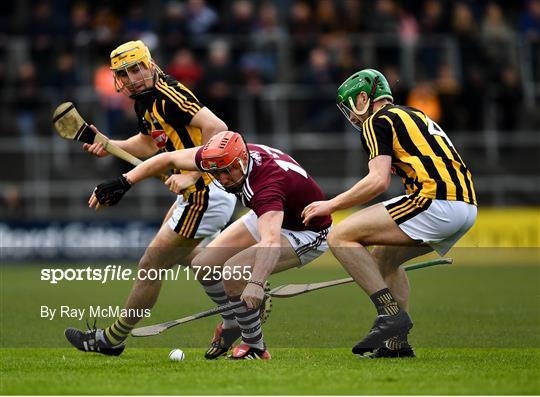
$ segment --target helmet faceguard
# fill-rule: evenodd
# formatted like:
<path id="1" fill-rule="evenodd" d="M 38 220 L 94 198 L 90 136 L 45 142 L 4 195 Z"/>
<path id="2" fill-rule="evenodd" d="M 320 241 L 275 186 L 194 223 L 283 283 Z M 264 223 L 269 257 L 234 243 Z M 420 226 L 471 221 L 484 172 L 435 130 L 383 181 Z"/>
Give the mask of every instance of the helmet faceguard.
<path id="1" fill-rule="evenodd" d="M 362 122 L 373 113 L 373 106 L 374 102 L 386 98 L 393 102 L 393 99 L 390 87 L 384 75 L 378 71 L 373 69 L 365 69 L 354 74 L 342 83 L 338 90 L 336 102 L 338 108 L 345 116 L 356 130 L 362 131 Z M 358 95 L 363 92 L 369 97 L 363 109 L 358 109 L 356 105 Z"/>
<path id="2" fill-rule="evenodd" d="M 111 69 L 114 75 L 115 87 L 118 92 L 122 92 L 131 98 L 139 96 L 149 91 L 153 88 L 156 77 L 156 73 L 159 69 L 152 59 L 149 50 L 141 40 L 127 42 L 121 45 L 111 52 L 110 58 L 111 60 Z"/>
<path id="3" fill-rule="evenodd" d="M 218 187 L 223 186 L 223 189 L 232 193 L 240 191 L 244 183 L 247 176 L 249 161 L 249 153 L 245 142 L 242 136 L 236 132 L 228 131 L 223 131 L 213 136 L 204 147 L 201 154 L 200 168 L 211 175 L 215 181 L 221 173 L 227 173 L 232 183 L 225 185 L 218 184 Z M 240 174 L 240 177 L 234 176 Z"/>

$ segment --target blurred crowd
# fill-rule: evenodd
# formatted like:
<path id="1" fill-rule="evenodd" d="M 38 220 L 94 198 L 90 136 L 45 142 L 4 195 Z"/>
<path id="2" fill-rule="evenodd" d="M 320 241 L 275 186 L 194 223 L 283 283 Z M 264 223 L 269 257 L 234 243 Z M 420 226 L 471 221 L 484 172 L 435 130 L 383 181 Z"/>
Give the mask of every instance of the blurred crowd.
<path id="1" fill-rule="evenodd" d="M 125 40 L 142 39 L 149 46 L 156 61 L 164 70 L 194 90 L 200 98 L 233 128 L 239 128 L 239 97 L 261 99 L 269 86 L 279 84 L 288 87 L 297 117 L 306 121 L 296 124 L 304 130 L 334 131 L 340 128 L 333 117 L 322 117 L 329 112 L 338 113 L 332 106 L 337 85 L 358 68 L 373 67 L 383 70 L 394 89 L 396 102 L 421 108 L 448 130 L 480 130 L 487 127 L 508 131 L 532 127 L 519 110 L 527 104 L 526 95 L 538 104 L 538 91 L 527 92 L 527 84 L 540 81 L 540 0 L 513 1 L 381 0 L 343 0 L 207 1 L 203 0 L 165 1 L 114 1 L 22 0 L 4 5 L 0 17 L 0 80 L 2 87 L 2 134 L 13 134 L 13 126 L 23 136 L 50 135 L 50 113 L 55 100 L 90 101 L 95 97 L 106 112 L 110 135 L 121 134 L 130 103 L 114 91 L 108 61 L 110 51 Z M 264 104 L 254 108 L 256 118 L 264 119 Z"/>

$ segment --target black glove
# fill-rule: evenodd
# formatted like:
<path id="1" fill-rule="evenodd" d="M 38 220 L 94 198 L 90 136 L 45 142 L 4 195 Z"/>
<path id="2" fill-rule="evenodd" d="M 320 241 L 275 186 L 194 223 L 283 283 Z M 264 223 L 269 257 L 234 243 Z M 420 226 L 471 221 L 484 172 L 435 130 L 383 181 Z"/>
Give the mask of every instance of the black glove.
<path id="1" fill-rule="evenodd" d="M 115 179 L 100 184 L 96 187 L 94 192 L 99 204 L 106 206 L 112 206 L 116 204 L 121 200 L 123 196 L 131 187 L 131 185 L 123 175 Z"/>

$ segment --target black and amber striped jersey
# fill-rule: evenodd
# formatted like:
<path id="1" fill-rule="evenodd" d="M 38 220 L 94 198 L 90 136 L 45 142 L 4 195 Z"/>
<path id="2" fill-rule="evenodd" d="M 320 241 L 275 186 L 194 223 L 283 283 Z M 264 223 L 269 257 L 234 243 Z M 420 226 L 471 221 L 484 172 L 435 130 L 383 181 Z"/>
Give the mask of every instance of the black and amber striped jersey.
<path id="1" fill-rule="evenodd" d="M 430 199 L 461 201 L 472 204 L 477 204 L 471 173 L 446 134 L 441 128 L 421 111 L 413 108 L 389 104 L 380 109 L 367 119 L 362 126 L 362 143 L 369 156 L 369 160 L 379 155 L 391 155 L 393 169 L 397 175 L 401 177 L 405 186 L 407 193 Z"/>
<path id="2" fill-rule="evenodd" d="M 140 132 L 149 136 L 152 131 L 163 130 L 168 137 L 164 147 L 165 151 L 175 151 L 202 145 L 202 134 L 201 129 L 189 125 L 193 117 L 203 106 L 189 89 L 168 75 L 159 74 L 153 90 L 137 98 L 135 102 L 135 111 L 137 115 Z M 207 174 L 203 175 L 192 188 L 188 189 L 189 192 L 202 189 L 212 181 Z M 174 172 L 181 172 L 180 169 Z"/>

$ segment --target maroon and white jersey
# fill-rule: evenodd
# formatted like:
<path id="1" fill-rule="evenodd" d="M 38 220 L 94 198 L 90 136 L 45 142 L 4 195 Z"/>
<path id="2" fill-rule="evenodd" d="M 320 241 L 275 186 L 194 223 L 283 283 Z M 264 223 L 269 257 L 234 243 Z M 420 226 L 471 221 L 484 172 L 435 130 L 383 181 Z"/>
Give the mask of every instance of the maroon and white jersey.
<path id="1" fill-rule="evenodd" d="M 250 162 L 246 179 L 240 192 L 235 193 L 245 206 L 253 210 L 258 217 L 269 211 L 284 211 L 284 216 L 282 228 L 298 231 L 306 230 L 321 231 L 331 226 L 332 220 L 331 215 L 314 218 L 307 227 L 302 223 L 301 213 L 306 206 L 315 201 L 325 200 L 325 196 L 319 186 L 293 158 L 279 150 L 263 145 L 247 144 L 250 155 Z M 200 162 L 202 147 L 197 153 L 196 158 L 197 166 Z"/>

